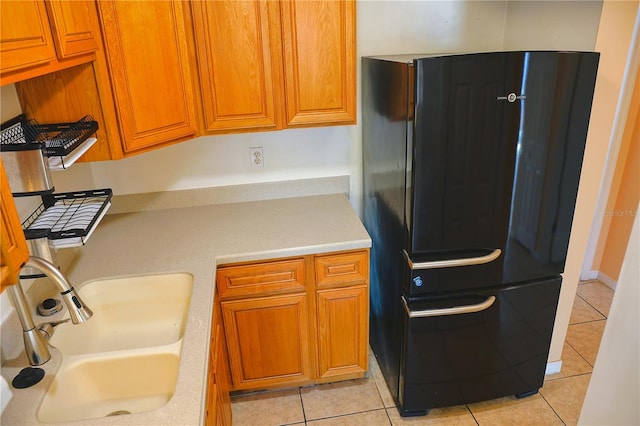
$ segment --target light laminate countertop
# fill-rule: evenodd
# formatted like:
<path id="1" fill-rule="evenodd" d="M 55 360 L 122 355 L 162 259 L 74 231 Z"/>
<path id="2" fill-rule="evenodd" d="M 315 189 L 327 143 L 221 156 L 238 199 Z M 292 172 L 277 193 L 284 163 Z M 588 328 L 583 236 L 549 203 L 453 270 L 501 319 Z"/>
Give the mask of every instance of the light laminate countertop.
<path id="1" fill-rule="evenodd" d="M 344 194 L 337 194 L 149 211 L 107 215 L 86 245 L 81 248 L 69 267 L 62 270 L 77 290 L 83 283 L 98 279 L 175 272 L 188 272 L 194 276 L 193 291 L 183 343 L 177 383 L 174 395 L 165 406 L 150 412 L 73 422 L 74 425 L 194 425 L 204 424 L 209 344 L 216 268 L 219 264 L 366 248 L 371 247 L 371 240 Z M 52 359 L 43 366 L 47 375 L 39 384 L 24 390 L 12 389 L 13 395 L 1 418 L 2 425 L 39 424 L 36 415 L 42 400 L 62 360 L 60 353 L 52 348 Z M 18 357 L 3 361 L 2 374 L 9 383 L 28 364 L 23 351 Z"/>

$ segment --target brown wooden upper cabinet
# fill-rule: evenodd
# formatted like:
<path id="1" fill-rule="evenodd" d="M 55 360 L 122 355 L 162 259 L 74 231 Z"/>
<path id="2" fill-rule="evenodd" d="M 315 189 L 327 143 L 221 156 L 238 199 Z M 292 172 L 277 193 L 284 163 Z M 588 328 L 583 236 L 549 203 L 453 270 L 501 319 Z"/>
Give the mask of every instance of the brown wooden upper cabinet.
<path id="1" fill-rule="evenodd" d="M 279 3 L 272 1 L 210 1 L 192 3 L 193 17 L 203 110 L 205 131 L 227 131 L 282 128 L 282 62 L 279 11 Z"/>
<path id="2" fill-rule="evenodd" d="M 191 71 L 186 41 L 183 3 L 179 1 L 116 1 L 97 1 L 102 27 L 106 58 L 109 68 L 116 110 L 118 115 L 124 153 L 129 153 L 170 142 L 193 137 L 196 133 L 196 116 L 191 81 Z"/>
<path id="3" fill-rule="evenodd" d="M 355 0 L 343 0 L 339 1 L 281 1 L 283 50 L 285 69 L 285 82 L 287 127 L 309 126 L 327 124 L 354 124 L 356 119 L 356 31 Z"/>
<path id="4" fill-rule="evenodd" d="M 98 53 L 94 62 L 17 83 L 16 88 L 25 114 L 43 123 L 76 121 L 88 113 L 99 123 L 98 141 L 83 158 L 89 161 L 119 159 L 197 136 L 196 102 L 193 96 L 192 74 L 187 41 L 184 3 L 180 1 L 112 1 L 103 0 L 91 4 L 97 9 L 101 31 Z"/>
<path id="5" fill-rule="evenodd" d="M 7 84 L 91 61 L 96 57 L 92 54 L 99 48 L 96 41 L 98 28 L 95 24 L 96 16 L 92 1 L 40 0 L 20 0 L 18 1 L 0 1 L 0 61 L 1 85 Z"/>
<path id="6" fill-rule="evenodd" d="M 271 130 L 293 127 L 355 123 L 356 84 L 355 35 L 355 1 L 228 1 L 194 2 L 192 6 L 205 132 L 223 132 L 249 130 Z"/>
<path id="7" fill-rule="evenodd" d="M 42 123 L 73 122 L 90 113 L 100 125 L 97 144 L 82 157 L 86 161 L 119 159 L 206 134 L 275 130 L 293 127 L 354 124 L 356 115 L 355 0 L 219 1 L 139 0 L 135 1 L 101 0 L 89 3 L 98 17 L 92 28 L 99 33 L 94 61 L 19 82 L 16 87 L 24 114 Z M 68 4 L 58 0 L 46 3 L 51 14 L 75 17 L 85 5 L 71 2 L 66 14 L 57 10 L 54 4 Z"/>

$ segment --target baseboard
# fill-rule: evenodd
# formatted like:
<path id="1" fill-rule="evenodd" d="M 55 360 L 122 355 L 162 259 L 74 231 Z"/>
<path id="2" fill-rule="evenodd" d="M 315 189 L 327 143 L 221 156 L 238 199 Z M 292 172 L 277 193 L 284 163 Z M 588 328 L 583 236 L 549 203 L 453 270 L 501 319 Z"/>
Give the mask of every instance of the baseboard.
<path id="1" fill-rule="evenodd" d="M 599 271 L 595 270 L 591 270 L 591 271 L 584 273 L 581 277 L 581 281 L 587 281 L 599 279 L 598 278 Z"/>
<path id="2" fill-rule="evenodd" d="M 600 271 L 597 271 L 597 279 L 613 290 L 615 291 L 617 285 L 617 281 L 613 279 L 604 273 Z"/>
<path id="3" fill-rule="evenodd" d="M 550 375 L 558 373 L 561 371 L 562 362 L 561 360 L 553 362 L 550 362 L 546 364 L 545 375 Z"/>

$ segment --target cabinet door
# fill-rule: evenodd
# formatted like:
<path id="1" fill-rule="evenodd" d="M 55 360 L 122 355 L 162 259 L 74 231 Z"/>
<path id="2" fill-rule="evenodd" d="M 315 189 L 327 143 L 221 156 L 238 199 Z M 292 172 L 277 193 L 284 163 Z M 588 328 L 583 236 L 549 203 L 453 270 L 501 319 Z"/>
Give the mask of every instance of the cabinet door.
<path id="1" fill-rule="evenodd" d="M 280 385 L 309 383 L 312 377 L 307 316 L 306 294 L 295 294 L 221 302 L 234 390 L 262 388 Z"/>
<path id="2" fill-rule="evenodd" d="M 368 368 L 368 286 L 363 286 L 317 291 L 317 306 L 319 342 L 319 376 L 324 379 L 342 375 L 364 373 Z"/>
<path id="3" fill-rule="evenodd" d="M 279 10 L 277 1 L 213 1 L 192 3 L 202 99 L 206 131 L 255 130 L 266 130 L 282 128 L 282 58 L 280 44 Z"/>
<path id="4" fill-rule="evenodd" d="M 44 64 L 53 61 L 56 57 L 44 1 L 40 0 L 24 1 L 0 1 L 0 65 L 2 73 L 15 71 Z"/>
<path id="5" fill-rule="evenodd" d="M 1 159 L 0 162 L 0 226 L 0 243 L 1 247 L 0 270 L 0 289 L 4 289 L 7 285 L 12 285 L 18 282 L 18 276 L 20 268 L 28 259 L 29 253 L 27 245 L 6 175 Z"/>
<path id="6" fill-rule="evenodd" d="M 82 1 L 48 0 L 46 4 L 49 13 L 51 26 L 58 56 L 62 58 L 93 52 L 98 49 L 96 40 L 98 27 L 96 20 L 96 13 L 94 1 Z"/>
<path id="7" fill-rule="evenodd" d="M 122 139 L 124 153 L 145 151 L 155 146 L 192 137 L 196 134 L 196 122 L 189 59 L 187 49 L 183 6 L 180 1 L 98 1 L 107 59 Z"/>
<path id="8" fill-rule="evenodd" d="M 355 26 L 355 0 L 341 0 L 337 1 L 281 1 L 284 57 L 287 127 L 329 124 L 354 124 L 356 115 L 356 59 Z"/>

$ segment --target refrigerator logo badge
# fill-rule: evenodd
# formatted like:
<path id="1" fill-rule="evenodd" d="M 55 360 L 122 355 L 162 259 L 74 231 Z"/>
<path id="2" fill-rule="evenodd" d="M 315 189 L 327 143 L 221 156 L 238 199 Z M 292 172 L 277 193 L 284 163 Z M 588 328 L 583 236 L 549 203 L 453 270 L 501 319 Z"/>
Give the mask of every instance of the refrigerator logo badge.
<path id="1" fill-rule="evenodd" d="M 511 92 L 513 93 L 510 93 L 506 96 L 499 96 L 498 95 L 497 100 L 506 100 L 511 103 L 515 102 L 517 100 L 522 100 L 526 99 L 526 95 L 516 95 L 516 93 Z"/>
<path id="2" fill-rule="evenodd" d="M 415 285 L 415 286 L 420 287 L 423 285 L 423 282 L 421 277 L 419 276 L 414 278 L 413 277 L 413 281 Z"/>

